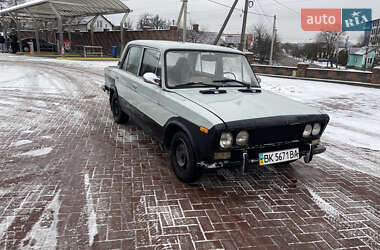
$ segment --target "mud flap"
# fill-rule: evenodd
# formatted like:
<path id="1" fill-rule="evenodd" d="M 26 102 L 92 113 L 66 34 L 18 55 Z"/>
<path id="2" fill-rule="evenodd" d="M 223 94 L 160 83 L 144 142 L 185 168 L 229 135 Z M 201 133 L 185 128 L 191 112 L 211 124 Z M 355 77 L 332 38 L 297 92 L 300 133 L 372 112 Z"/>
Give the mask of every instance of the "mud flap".
<path id="1" fill-rule="evenodd" d="M 304 157 L 304 161 L 305 163 L 309 163 L 311 162 L 313 158 L 313 154 L 312 145 L 310 144 L 308 145 L 309 147 L 308 151 Z"/>
<path id="2" fill-rule="evenodd" d="M 241 169 L 241 174 L 244 175 L 246 173 L 248 164 L 249 162 L 248 158 L 248 154 L 249 153 L 245 152 L 243 154 L 243 159 Z"/>

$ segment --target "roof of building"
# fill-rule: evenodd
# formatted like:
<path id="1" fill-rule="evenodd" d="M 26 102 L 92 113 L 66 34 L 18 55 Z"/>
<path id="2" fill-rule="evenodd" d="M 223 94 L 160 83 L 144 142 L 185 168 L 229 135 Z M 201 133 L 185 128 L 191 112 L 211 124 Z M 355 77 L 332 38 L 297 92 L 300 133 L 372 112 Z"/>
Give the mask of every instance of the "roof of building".
<path id="1" fill-rule="evenodd" d="M 365 55 L 373 51 L 374 50 L 376 49 L 367 49 L 367 47 L 363 47 L 361 48 L 351 48 L 349 54 L 352 55 Z"/>
<path id="2" fill-rule="evenodd" d="M 40 18 L 53 19 L 57 18 L 57 13 L 61 16 L 68 17 L 73 17 L 97 15 L 109 14 L 126 13 L 131 11 L 121 0 L 95 0 L 97 1 L 89 0 L 35 0 L 1 10 L 0 11 L 0 16 L 5 16 L 11 13 L 16 15 L 19 17 L 31 17 L 32 15 L 36 18 Z"/>
<path id="3" fill-rule="evenodd" d="M 151 40 L 136 40 L 129 43 L 130 44 L 140 45 L 160 49 L 161 51 L 174 50 L 201 50 L 206 51 L 219 52 L 234 53 L 243 54 L 242 52 L 238 50 L 225 47 L 218 46 L 206 44 L 196 43 L 191 43 L 175 42 L 171 41 Z"/>

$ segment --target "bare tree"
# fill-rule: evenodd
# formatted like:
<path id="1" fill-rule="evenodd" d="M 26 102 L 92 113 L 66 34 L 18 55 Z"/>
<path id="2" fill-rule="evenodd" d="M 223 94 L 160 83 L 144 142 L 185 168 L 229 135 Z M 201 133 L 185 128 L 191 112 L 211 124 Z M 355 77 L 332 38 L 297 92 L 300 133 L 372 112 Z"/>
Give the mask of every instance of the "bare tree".
<path id="1" fill-rule="evenodd" d="M 343 41 L 345 33 L 344 32 L 332 31 L 321 31 L 317 36 L 317 42 L 320 42 L 325 48 L 329 62 L 331 63 L 331 67 L 333 67 L 333 62 L 336 61 L 336 53 L 339 42 Z"/>
<path id="2" fill-rule="evenodd" d="M 252 31 L 251 32 L 254 36 L 253 46 L 248 50 L 252 51 L 255 55 L 255 57 L 258 57 L 261 64 L 262 63 L 266 62 L 269 60 L 271 48 L 272 35 L 268 28 L 263 25 L 264 24 L 261 24 L 254 26 Z M 280 48 L 280 44 L 278 40 L 278 37 L 275 38 L 274 49 L 273 59 L 277 59 L 280 57 L 281 53 Z"/>
<path id="3" fill-rule="evenodd" d="M 145 14 L 141 16 L 137 24 L 137 29 L 143 29 L 144 27 L 148 27 L 154 29 L 166 29 L 170 27 L 170 22 L 162 18 L 158 15 L 153 15 L 149 13 L 145 13 Z"/>
<path id="4" fill-rule="evenodd" d="M 124 28 L 128 30 L 132 30 L 133 28 L 133 21 L 129 18 L 128 17 L 124 24 Z"/>

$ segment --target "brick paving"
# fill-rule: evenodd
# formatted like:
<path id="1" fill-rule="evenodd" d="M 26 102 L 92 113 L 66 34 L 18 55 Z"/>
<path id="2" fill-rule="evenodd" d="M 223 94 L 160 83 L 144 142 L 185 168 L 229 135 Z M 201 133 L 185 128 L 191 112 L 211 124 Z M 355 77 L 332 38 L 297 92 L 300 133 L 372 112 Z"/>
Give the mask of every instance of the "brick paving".
<path id="1" fill-rule="evenodd" d="M 373 176 L 350 170 L 318 157 L 309 165 L 298 162 L 288 166 L 259 168 L 253 166 L 244 177 L 235 169 L 225 169 L 207 172 L 197 183 L 190 185 L 184 184 L 177 180 L 170 167 L 167 153 L 143 131 L 132 123 L 120 126 L 114 123 L 110 112 L 107 97 L 94 82 L 103 80 L 101 72 L 96 70 L 43 62 L 31 66 L 15 60 L 14 65 L 45 70 L 62 78 L 65 84 L 76 91 L 60 90 L 50 91 L 37 86 L 15 90 L 11 88 L 0 88 L 0 201 L 0 249 L 270 249 L 380 249 L 380 180 Z M 0 65 L 8 63 L 0 60 Z"/>

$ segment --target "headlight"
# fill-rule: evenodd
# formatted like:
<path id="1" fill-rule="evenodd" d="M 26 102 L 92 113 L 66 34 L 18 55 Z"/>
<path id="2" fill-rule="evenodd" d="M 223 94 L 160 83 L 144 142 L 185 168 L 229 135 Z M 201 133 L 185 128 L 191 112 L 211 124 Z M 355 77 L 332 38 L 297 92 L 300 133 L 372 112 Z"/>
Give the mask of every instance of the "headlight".
<path id="1" fill-rule="evenodd" d="M 319 135 L 321 131 L 321 127 L 320 123 L 315 123 L 313 127 L 312 134 L 314 136 L 315 136 Z"/>
<path id="2" fill-rule="evenodd" d="M 240 146 L 244 146 L 248 145 L 249 135 L 250 134 L 246 131 L 240 131 L 237 136 L 236 139 L 236 144 Z"/>
<path id="3" fill-rule="evenodd" d="M 226 133 L 222 133 L 220 140 L 220 144 L 221 148 L 225 148 L 223 149 L 230 148 L 232 146 L 233 142 L 233 137 L 231 133 L 225 132 Z"/>
<path id="4" fill-rule="evenodd" d="M 313 128 L 311 124 L 307 124 L 305 128 L 303 133 L 303 137 L 305 137 L 305 138 L 310 136 L 312 132 Z"/>

